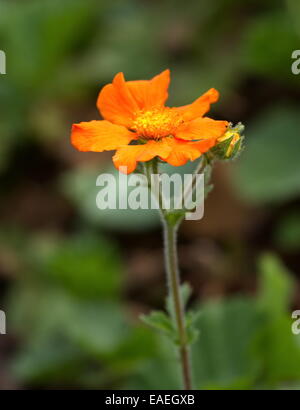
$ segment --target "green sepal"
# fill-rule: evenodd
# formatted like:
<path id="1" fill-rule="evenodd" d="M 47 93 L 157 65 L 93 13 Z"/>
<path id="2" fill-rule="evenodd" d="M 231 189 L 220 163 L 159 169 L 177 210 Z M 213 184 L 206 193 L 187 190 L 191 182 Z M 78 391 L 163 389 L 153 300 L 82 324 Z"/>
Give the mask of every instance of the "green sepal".
<path id="1" fill-rule="evenodd" d="M 240 154 L 244 148 L 244 136 L 241 136 L 239 141 L 234 145 L 233 150 L 229 159 L 230 160 L 235 160 Z"/>
<path id="2" fill-rule="evenodd" d="M 234 135 L 231 135 L 233 136 L 229 138 L 221 142 L 220 142 L 212 148 L 211 147 L 211 151 L 216 158 L 220 160 L 225 160 L 232 159 L 232 152 L 230 156 L 227 156 L 226 154 L 234 137 Z M 237 144 L 239 143 L 237 142 L 234 147 L 234 149 Z"/>

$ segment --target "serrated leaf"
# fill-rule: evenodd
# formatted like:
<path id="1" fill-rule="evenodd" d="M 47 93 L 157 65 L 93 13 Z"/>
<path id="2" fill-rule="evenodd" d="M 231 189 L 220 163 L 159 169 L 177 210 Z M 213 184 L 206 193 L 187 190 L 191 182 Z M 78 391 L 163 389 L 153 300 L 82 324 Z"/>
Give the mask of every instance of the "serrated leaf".
<path id="1" fill-rule="evenodd" d="M 148 315 L 141 315 L 140 318 L 143 322 L 157 330 L 161 331 L 169 336 L 174 336 L 175 329 L 174 328 L 171 320 L 164 312 L 160 311 L 153 311 Z"/>

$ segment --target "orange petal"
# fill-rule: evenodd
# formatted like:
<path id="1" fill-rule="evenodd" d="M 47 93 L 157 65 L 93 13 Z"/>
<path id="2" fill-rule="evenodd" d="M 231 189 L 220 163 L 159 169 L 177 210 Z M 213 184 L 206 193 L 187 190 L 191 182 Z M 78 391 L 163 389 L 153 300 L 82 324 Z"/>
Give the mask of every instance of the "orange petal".
<path id="1" fill-rule="evenodd" d="M 205 153 L 206 152 L 216 144 L 217 140 L 218 139 L 212 138 L 208 139 L 205 139 L 201 141 L 195 142 L 190 142 L 191 145 L 195 148 L 201 153 Z"/>
<path id="2" fill-rule="evenodd" d="M 161 158 L 170 164 L 174 166 L 180 166 L 185 164 L 189 160 L 193 161 L 201 155 L 201 151 L 198 146 L 197 143 L 184 141 L 174 138 L 167 138 L 168 145 L 172 149 L 168 156 L 161 156 Z"/>
<path id="3" fill-rule="evenodd" d="M 211 119 L 207 117 L 203 117 L 205 118 L 200 118 L 190 121 L 184 123 L 177 129 L 175 137 L 186 140 L 197 140 L 213 138 L 217 138 L 223 135 L 226 131 L 228 125 L 228 121 L 219 121 Z"/>
<path id="4" fill-rule="evenodd" d="M 103 118 L 116 124 L 122 125 L 128 127 L 131 125 L 134 118 L 134 113 L 139 110 L 139 106 L 129 91 L 125 81 L 123 73 L 118 73 L 114 78 L 112 83 L 105 86 L 101 91 L 98 98 L 97 102 L 97 106 Z"/>
<path id="5" fill-rule="evenodd" d="M 127 145 L 131 140 L 136 138 L 134 133 L 128 131 L 125 127 L 113 124 L 107 121 L 92 121 L 90 122 L 82 122 L 78 124 L 73 124 L 71 138 L 72 145 L 80 151 L 90 151 L 99 152 L 116 149 L 123 145 Z"/>
<path id="6" fill-rule="evenodd" d="M 116 168 L 122 172 L 126 174 L 130 174 L 131 173 L 136 169 L 137 163 L 137 156 L 139 155 L 140 151 L 141 150 L 140 145 L 131 145 L 133 146 L 128 146 L 118 149 L 113 157 L 113 162 Z"/>
<path id="7" fill-rule="evenodd" d="M 137 165 L 137 161 L 148 161 L 152 159 L 157 156 L 162 157 L 167 157 L 171 151 L 171 147 L 166 143 L 165 139 L 159 141 L 150 140 L 146 144 L 140 145 L 134 145 L 126 146 L 119 148 L 113 158 L 113 162 L 117 169 L 120 169 L 120 167 L 127 167 L 126 173 L 128 174 L 134 171 Z M 124 171 L 121 169 L 122 173 Z"/>
<path id="8" fill-rule="evenodd" d="M 167 92 L 170 80 L 170 73 L 168 69 L 150 80 L 134 81 L 125 82 L 123 73 L 118 73 L 111 84 L 106 85 L 100 92 L 97 102 L 97 106 L 103 118 L 117 124 L 130 128 L 137 112 L 144 109 L 149 109 L 163 106 L 168 96 L 168 92 Z"/>
<path id="9" fill-rule="evenodd" d="M 211 89 L 201 96 L 191 104 L 183 106 L 176 108 L 178 110 L 182 113 L 185 120 L 192 120 L 203 116 L 209 111 L 210 107 L 211 104 L 216 102 L 219 98 L 219 93 L 216 89 L 212 88 Z"/>
<path id="10" fill-rule="evenodd" d="M 167 69 L 161 73 L 150 80 L 134 81 L 130 81 L 126 83 L 133 97 L 141 110 L 147 110 L 151 109 L 155 107 L 162 107 L 166 101 L 168 97 L 168 89 L 170 81 L 170 70 Z"/>

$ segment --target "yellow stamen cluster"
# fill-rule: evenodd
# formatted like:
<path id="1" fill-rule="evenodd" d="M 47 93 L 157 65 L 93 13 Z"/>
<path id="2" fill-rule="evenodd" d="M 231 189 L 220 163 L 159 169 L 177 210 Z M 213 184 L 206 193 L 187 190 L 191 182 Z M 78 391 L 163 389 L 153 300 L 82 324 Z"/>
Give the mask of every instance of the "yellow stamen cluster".
<path id="1" fill-rule="evenodd" d="M 134 121 L 131 128 L 136 131 L 139 136 L 150 139 L 156 139 L 170 135 L 173 135 L 175 131 L 178 127 L 183 121 L 183 120 L 179 113 L 169 108 L 165 107 L 163 108 L 150 110 L 148 111 L 141 111 L 137 113 Z"/>

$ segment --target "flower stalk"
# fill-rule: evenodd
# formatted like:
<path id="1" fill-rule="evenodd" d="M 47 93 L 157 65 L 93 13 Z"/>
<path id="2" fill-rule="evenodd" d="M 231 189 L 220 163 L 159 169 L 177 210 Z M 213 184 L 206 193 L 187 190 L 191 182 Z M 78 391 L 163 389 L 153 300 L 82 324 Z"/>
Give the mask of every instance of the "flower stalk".
<path id="1" fill-rule="evenodd" d="M 163 203 L 161 195 L 161 190 L 159 186 L 157 199 L 159 206 L 159 211 L 162 223 L 164 240 L 164 246 L 165 266 L 168 288 L 168 299 L 172 303 L 173 308 L 170 314 L 174 329 L 176 330 L 176 340 L 181 366 L 183 386 L 185 390 L 192 390 L 192 373 L 190 355 L 190 350 L 185 318 L 184 303 L 180 286 L 180 278 L 178 262 L 177 241 L 177 232 L 183 218 L 184 214 L 175 215 L 166 211 L 163 207 Z M 150 190 L 150 185 L 151 175 L 159 175 L 157 158 L 146 164 L 144 170 L 147 177 Z"/>
<path id="2" fill-rule="evenodd" d="M 170 322 L 173 330 L 170 335 L 178 349 L 182 375 L 183 388 L 190 391 L 193 387 L 192 382 L 192 376 L 191 355 L 190 346 L 194 337 L 197 337 L 197 333 L 187 321 L 187 317 L 191 312 L 185 313 L 185 303 L 183 296 L 178 263 L 177 238 L 177 231 L 184 217 L 186 209 L 179 212 L 173 209 L 169 210 L 164 209 L 161 187 L 159 182 L 160 176 L 158 165 L 159 163 L 157 158 L 145 163 L 144 164 L 144 173 L 147 177 L 149 190 L 151 190 L 151 183 L 153 175 L 157 177 L 158 188 L 151 194 L 155 194 L 162 223 L 164 238 L 165 270 L 166 270 L 168 289 L 168 300 L 173 308 L 168 309 Z M 203 155 L 195 169 L 191 183 L 183 193 L 183 198 L 188 195 L 196 189 L 196 177 L 199 173 L 204 174 L 204 183 L 205 197 L 211 188 L 210 181 L 212 166 L 215 160 L 222 156 L 227 155 L 228 150 L 228 146 L 221 147 L 217 152 L 208 152 Z M 161 315 L 152 317 L 143 317 L 144 321 L 154 327 L 161 329 Z M 232 140 L 228 138 L 228 144 Z M 166 324 L 165 318 L 163 323 Z"/>
<path id="3" fill-rule="evenodd" d="M 180 284 L 177 249 L 177 232 L 180 222 L 178 222 L 174 225 L 165 218 L 163 222 L 164 240 L 165 262 L 170 301 L 172 300 L 174 308 L 174 324 L 178 333 L 178 337 L 179 353 L 182 371 L 183 386 L 185 390 L 192 390 L 192 374 L 190 356 L 190 351 L 185 320 L 184 305 L 180 289 Z"/>

